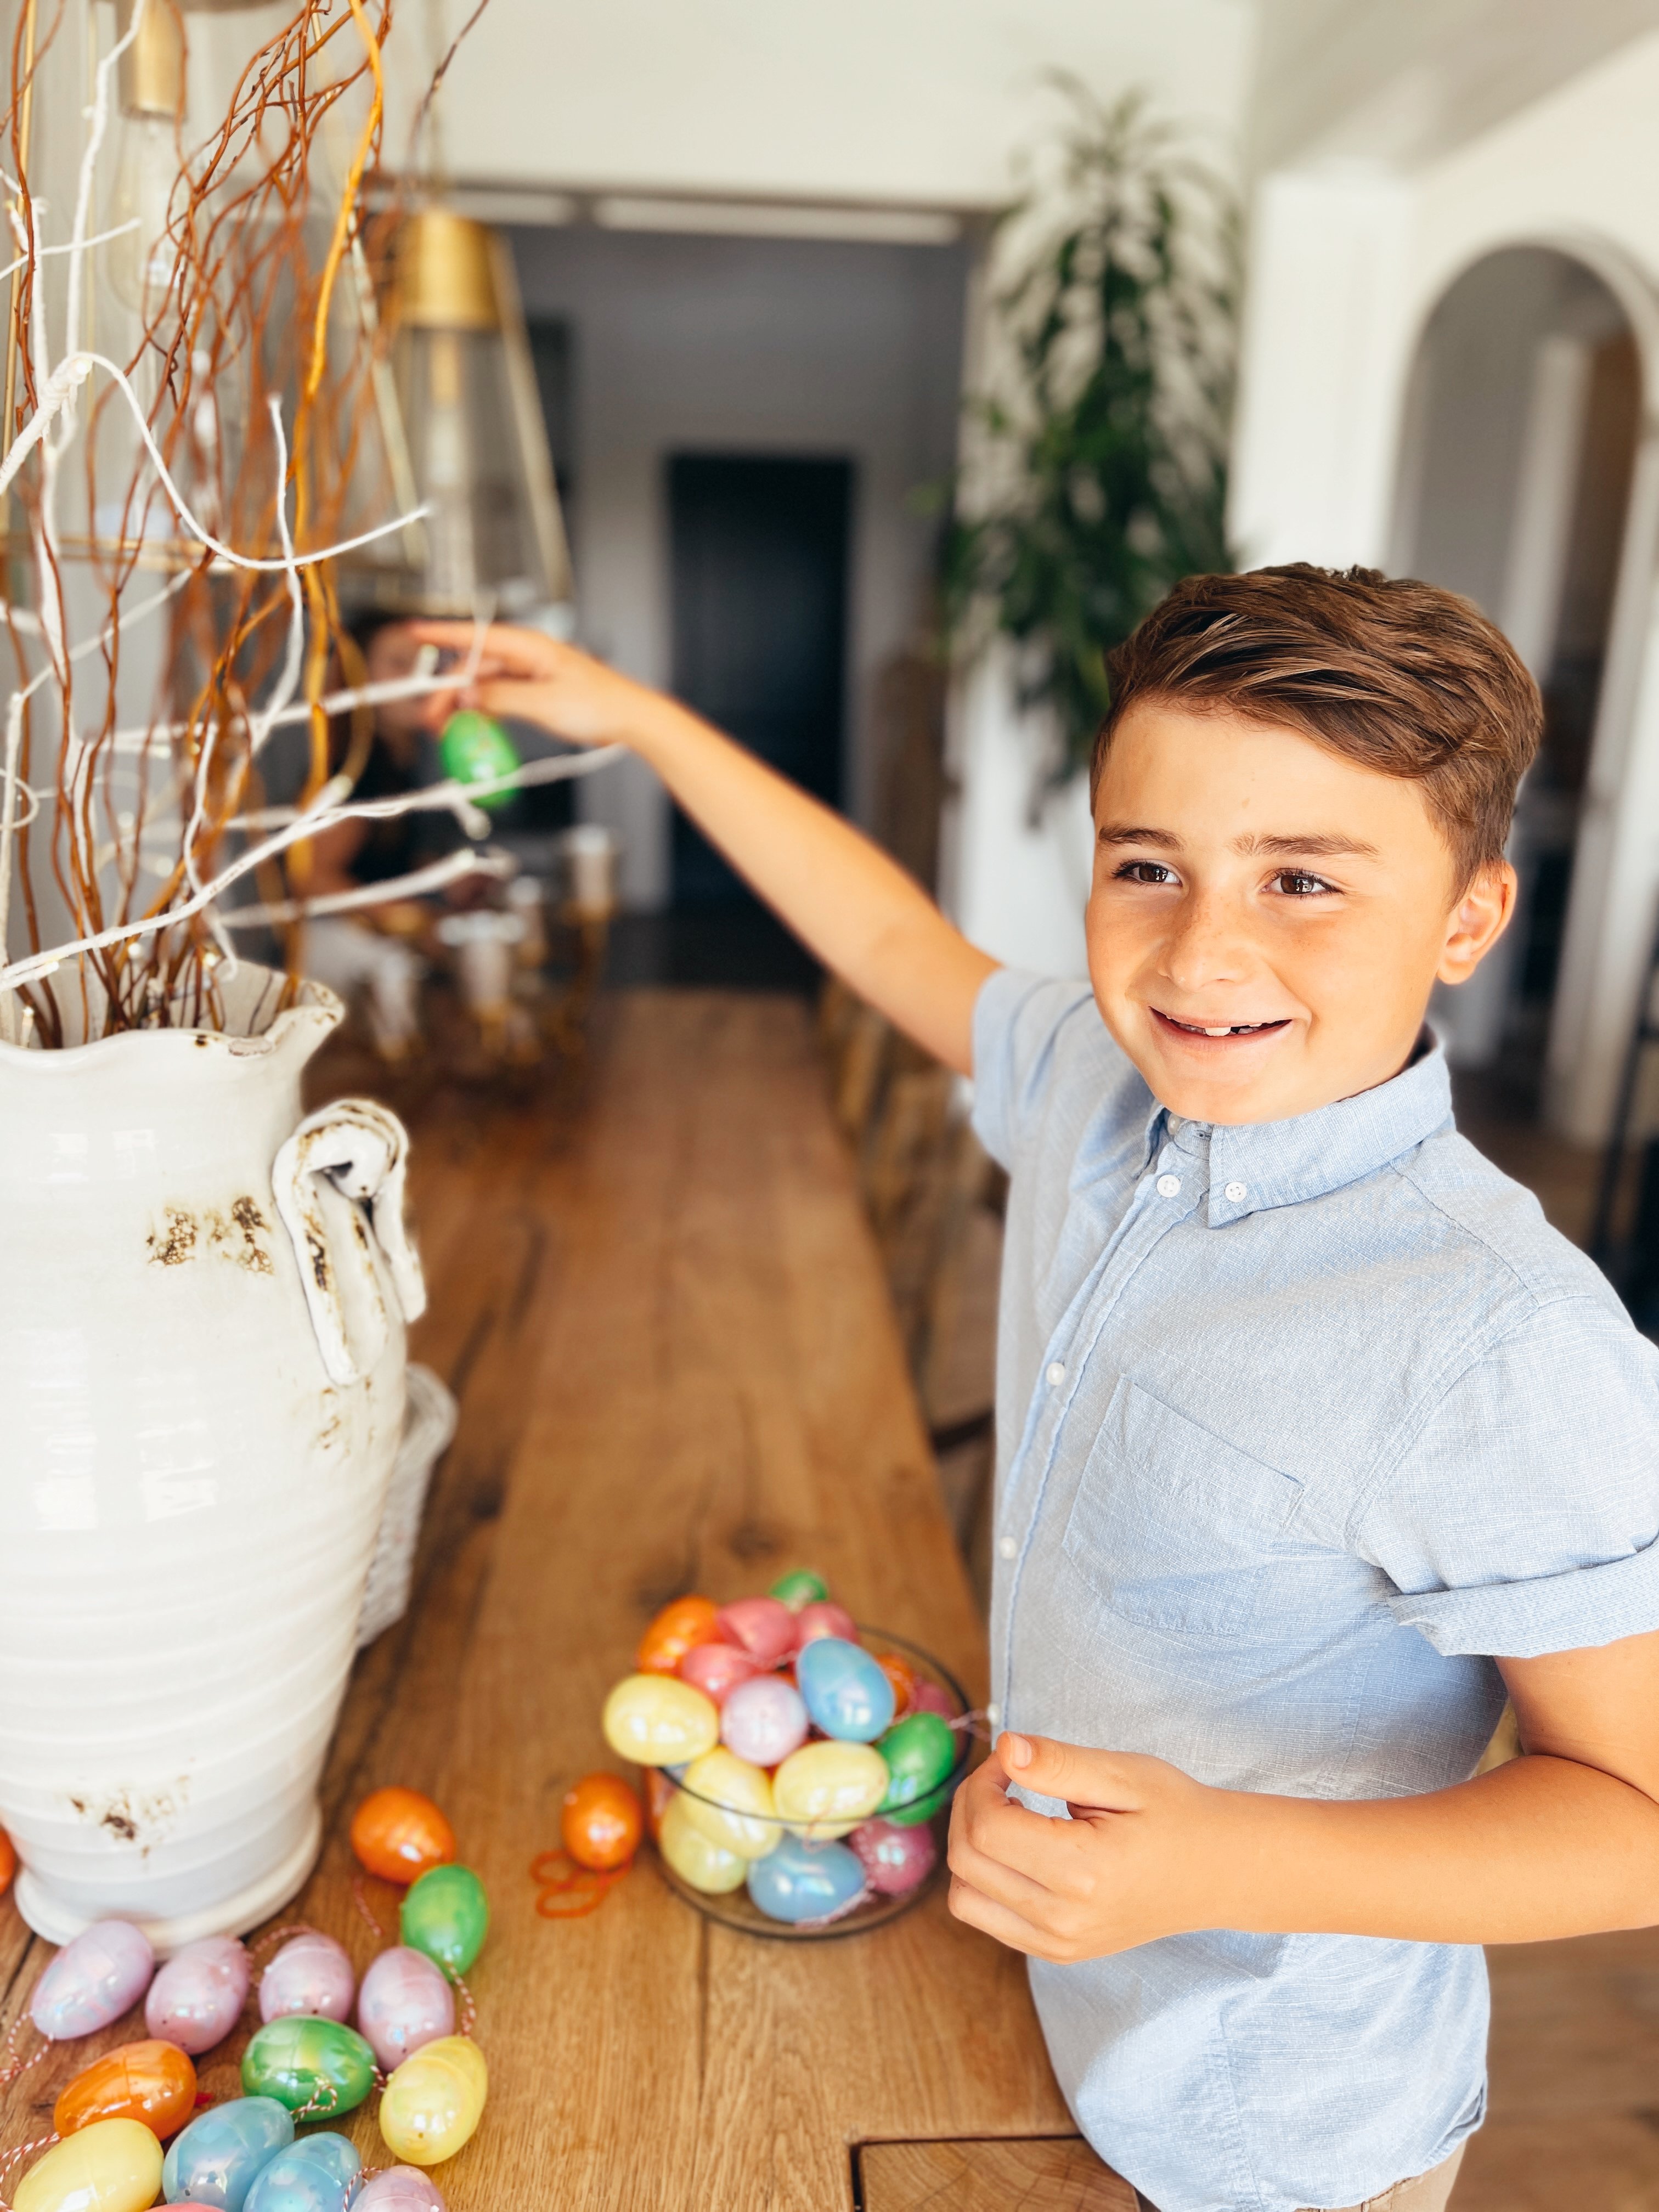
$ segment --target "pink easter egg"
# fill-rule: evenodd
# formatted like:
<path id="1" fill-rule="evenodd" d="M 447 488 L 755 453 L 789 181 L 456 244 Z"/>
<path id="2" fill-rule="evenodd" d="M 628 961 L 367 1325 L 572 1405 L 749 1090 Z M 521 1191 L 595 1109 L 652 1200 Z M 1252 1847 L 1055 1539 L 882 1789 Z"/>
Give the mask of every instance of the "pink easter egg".
<path id="1" fill-rule="evenodd" d="M 720 1711 L 721 1740 L 738 1758 L 762 1768 L 775 1765 L 805 1742 L 809 1726 L 806 1707 L 798 1690 L 777 1676 L 762 1674 L 731 1691 Z"/>
<path id="2" fill-rule="evenodd" d="M 761 1672 L 760 1662 L 746 1650 L 736 1645 L 716 1643 L 691 1647 L 682 1657 L 676 1670 L 680 1678 L 703 1692 L 720 1706 L 732 1690 Z"/>
<path id="3" fill-rule="evenodd" d="M 858 1631 L 851 1614 L 834 1601 L 824 1600 L 812 1602 L 803 1608 L 796 1621 L 798 1644 L 801 1646 L 821 1638 L 834 1638 L 854 1643 L 858 1643 Z"/>
<path id="4" fill-rule="evenodd" d="M 49 2040 L 70 2039 L 91 2033 L 120 2018 L 147 1990 L 156 1967 L 151 1943 L 138 1928 L 119 1919 L 95 1922 L 58 1952 L 37 1984 L 31 2002 L 31 2016 L 40 2034 Z"/>
<path id="5" fill-rule="evenodd" d="M 721 1640 L 744 1648 L 763 1668 L 773 1668 L 797 1648 L 798 1620 L 781 1601 L 767 1595 L 737 1600 L 719 1612 L 716 1625 Z"/>
<path id="6" fill-rule="evenodd" d="M 358 2000 L 357 2023 L 383 2069 L 389 2073 L 426 2043 L 454 2032 L 455 2011 L 452 1986 L 438 1966 L 427 1955 L 406 1947 L 396 1947 L 377 1955 L 365 1973 Z"/>
<path id="7" fill-rule="evenodd" d="M 948 1721 L 954 1721 L 959 1717 L 957 1709 L 947 1692 L 938 1684 L 918 1677 L 911 1694 L 910 1711 L 932 1712 Z"/>
<path id="8" fill-rule="evenodd" d="M 352 2202 L 352 2212 L 447 2212 L 446 2202 L 431 2176 L 413 2167 L 400 2166 L 371 2173 Z M 183 2208 L 171 2208 L 169 2212 L 183 2212 Z"/>
<path id="9" fill-rule="evenodd" d="M 264 2021 L 291 2015 L 319 2016 L 342 2022 L 349 2018 L 356 1990 L 355 1975 L 349 1955 L 335 1939 L 315 1931 L 295 1936 L 276 1954 L 261 1977 L 258 1993 L 261 2018 Z"/>
<path id="10" fill-rule="evenodd" d="M 937 1844 L 928 1826 L 898 1826 L 877 1818 L 865 1822 L 853 1831 L 846 1840 L 863 1865 L 869 1888 L 882 1895 L 901 1895 L 917 1887 L 933 1869 L 938 1856 Z"/>
<path id="11" fill-rule="evenodd" d="M 211 1936 L 185 1945 L 161 1966 L 149 1989 L 145 2007 L 146 2028 L 150 2038 L 171 2042 L 194 2057 L 223 2040 L 238 2023 L 251 1983 L 251 1962 L 243 1943 L 226 1936 Z"/>

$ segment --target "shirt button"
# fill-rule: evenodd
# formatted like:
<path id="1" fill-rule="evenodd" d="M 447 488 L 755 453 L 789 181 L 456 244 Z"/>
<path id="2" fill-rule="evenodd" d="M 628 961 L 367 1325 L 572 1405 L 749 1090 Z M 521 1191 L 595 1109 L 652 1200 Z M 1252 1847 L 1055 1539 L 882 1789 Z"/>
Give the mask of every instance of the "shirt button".
<path id="1" fill-rule="evenodd" d="M 1248 1186 L 1241 1182 L 1235 1181 L 1228 1183 L 1224 1188 L 1224 1196 L 1229 1202 L 1237 1204 L 1243 1201 L 1248 1197 Z"/>
<path id="2" fill-rule="evenodd" d="M 1012 1536 L 1004 1535 L 998 1542 L 998 1551 L 1000 1557 L 1006 1561 L 1013 1559 L 1017 1554 L 1018 1546 L 1016 1540 Z"/>
<path id="3" fill-rule="evenodd" d="M 994 1728 L 1000 1725 L 1001 1719 L 1001 1709 L 999 1704 L 992 1701 L 985 1709 L 985 1716 L 988 1722 Z"/>
<path id="4" fill-rule="evenodd" d="M 1171 1174 L 1163 1174 L 1157 1179 L 1156 1188 L 1158 1194 L 1167 1199 L 1177 1196 L 1181 1189 L 1180 1177 Z"/>
<path id="5" fill-rule="evenodd" d="M 1050 1388 L 1058 1388 L 1066 1380 L 1066 1370 L 1063 1362 L 1056 1360 L 1050 1363 L 1046 1370 L 1046 1380 Z"/>

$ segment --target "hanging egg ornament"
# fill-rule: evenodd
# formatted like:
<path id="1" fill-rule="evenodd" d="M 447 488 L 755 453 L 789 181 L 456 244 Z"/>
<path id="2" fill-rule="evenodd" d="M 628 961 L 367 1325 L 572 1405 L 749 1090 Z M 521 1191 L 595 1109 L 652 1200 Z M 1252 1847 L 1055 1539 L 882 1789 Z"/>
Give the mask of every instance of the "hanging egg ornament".
<path id="1" fill-rule="evenodd" d="M 778 1599 L 769 1596 L 740 1598 L 721 1609 L 717 1618 L 720 1640 L 738 1644 L 749 1651 L 761 1667 L 769 1668 L 780 1663 L 794 1650 L 797 1641 L 797 1616 Z"/>
<path id="2" fill-rule="evenodd" d="M 232 1938 L 214 1936 L 185 1945 L 159 1969 L 146 1997 L 145 2021 L 149 2036 L 174 2044 L 193 2057 L 200 2054 L 223 2040 L 237 2024 L 248 1996 L 252 1966 L 244 1944 Z"/>
<path id="3" fill-rule="evenodd" d="M 831 1601 L 815 1601 L 804 1607 L 798 1618 L 797 1631 L 799 1644 L 803 1647 L 817 1639 L 830 1637 L 849 1642 L 857 1642 L 857 1626 L 851 1614 L 843 1607 Z"/>
<path id="4" fill-rule="evenodd" d="M 467 2037 L 450 2036 L 428 2045 L 397 2069 L 387 2083 L 379 2112 L 380 2131 L 395 2158 L 422 2167 L 438 2164 L 455 2154 L 472 2136 L 482 2115 L 488 2091 L 487 2067 L 478 2046 Z"/>
<path id="5" fill-rule="evenodd" d="M 763 1675 L 732 1691 L 720 1712 L 720 1734 L 726 1746 L 740 1759 L 760 1767 L 774 1767 L 805 1743 L 809 1729 L 808 1712 L 797 1688 L 778 1676 Z"/>
<path id="6" fill-rule="evenodd" d="M 413 2166 L 399 2166 L 373 2172 L 352 2203 L 352 2212 L 447 2212 L 445 2198 L 431 2178 Z"/>
<path id="7" fill-rule="evenodd" d="M 388 1881 L 406 1885 L 437 1865 L 453 1861 L 457 1856 L 456 1838 L 447 1820 L 434 1801 L 416 1791 L 398 1786 L 388 1786 L 372 1792 L 357 1808 L 350 1825 L 349 1838 L 353 1851 L 368 1873 Z"/>
<path id="8" fill-rule="evenodd" d="M 689 1820 L 684 1793 L 678 1790 L 661 1817 L 657 1839 L 658 1847 L 668 1865 L 690 1887 L 707 1894 L 725 1894 L 743 1887 L 750 1861 L 709 1838 Z"/>
<path id="9" fill-rule="evenodd" d="M 876 1894 L 891 1896 L 908 1893 L 925 1880 L 938 1862 L 938 1848 L 931 1830 L 925 1826 L 901 1827 L 878 1817 L 861 1824 L 850 1833 L 847 1842 L 864 1868 L 866 1884 Z"/>
<path id="10" fill-rule="evenodd" d="M 258 1994 L 260 2016 L 264 2022 L 290 2015 L 308 2015 L 342 2022 L 350 2015 L 356 1981 L 349 1956 L 334 1938 L 313 1930 L 295 1937 L 278 1950 L 261 1974 Z"/>
<path id="11" fill-rule="evenodd" d="M 561 1810 L 560 1832 L 562 1847 L 574 1863 L 592 1871 L 607 1872 L 626 1866 L 637 1852 L 643 1829 L 643 1814 L 638 1795 L 620 1778 L 601 1771 L 583 1778 L 565 1794 Z"/>
<path id="12" fill-rule="evenodd" d="M 403 1943 L 425 1954 L 451 1976 L 468 1972 L 482 1949 L 489 1926 L 489 1909 L 482 1882 L 472 1870 L 457 1863 L 433 1869 L 410 1888 L 400 1910 L 400 1933 Z"/>
<path id="13" fill-rule="evenodd" d="M 455 2011 L 453 1987 L 439 1966 L 423 1953 L 401 1945 L 377 1955 L 363 1977 L 358 2003 L 357 2025 L 382 2069 L 389 2072 L 424 2045 L 454 2032 Z"/>
<path id="14" fill-rule="evenodd" d="M 827 1600 L 828 1588 L 823 1578 L 811 1570 L 798 1569 L 785 1574 L 771 1585 L 769 1595 L 784 1604 L 793 1613 L 799 1613 L 806 1604 Z"/>
<path id="15" fill-rule="evenodd" d="M 94 2121 L 48 2151 L 16 2185 L 12 2199 L 14 2212 L 143 2212 L 154 2203 L 162 2185 L 163 2163 L 161 2143 L 149 2128 L 128 2118 Z"/>
<path id="16" fill-rule="evenodd" d="M 654 1617 L 643 1633 L 635 1655 L 636 1669 L 643 1673 L 673 1674 L 684 1656 L 690 1650 L 718 1640 L 717 1609 L 710 1600 L 698 1595 L 688 1595 L 672 1601 Z"/>
<path id="17" fill-rule="evenodd" d="M 610 1692 L 601 1719 L 606 1742 L 619 1757 L 643 1765 L 677 1765 L 712 1748 L 720 1737 L 720 1714 L 709 1698 L 672 1674 L 640 1672 L 626 1677 Z"/>
<path id="18" fill-rule="evenodd" d="M 286 2105 L 270 2096 L 253 2096 L 228 2100 L 204 2112 L 175 2138 L 166 2155 L 161 2183 L 167 2203 L 197 2202 L 222 2208 L 223 2212 L 242 2212 L 246 2196 L 258 2171 L 278 2152 L 295 2141 L 295 2122 Z"/>
<path id="19" fill-rule="evenodd" d="M 825 1636 L 805 1644 L 798 1655 L 795 1669 L 799 1688 L 811 1721 L 829 1737 L 868 1743 L 882 1735 L 892 1723 L 895 1705 L 893 1686 L 875 1659 L 857 1643 Z"/>
<path id="20" fill-rule="evenodd" d="M 876 1811 L 890 1780 L 887 1765 L 872 1745 L 830 1740 L 807 1743 L 785 1760 L 773 1777 L 774 1802 L 778 1815 L 805 1839 L 818 1841 L 839 1838 Z"/>
<path id="21" fill-rule="evenodd" d="M 137 2120 L 163 2141 L 176 2134 L 193 2116 L 197 2087 L 196 2071 L 187 2054 L 171 2043 L 154 2040 L 125 2045 L 100 2057 L 68 2083 L 57 2100 L 52 2122 L 58 2135 L 66 2138 L 98 2121 L 116 2118 Z"/>
<path id="22" fill-rule="evenodd" d="M 488 785 L 516 773 L 522 764 L 520 755 L 506 729 L 495 718 L 476 709 L 461 709 L 447 720 L 440 736 L 440 755 L 446 776 L 465 786 Z M 495 811 L 509 804 L 516 794 L 511 788 L 478 793 L 475 803 L 487 810 Z"/>
<path id="23" fill-rule="evenodd" d="M 153 1950 L 143 1931 L 128 1923 L 112 1919 L 93 1923 L 58 1953 L 37 1984 L 31 2000 L 30 2015 L 40 2034 L 48 2040 L 70 2039 L 94 2033 L 119 2019 L 147 1990 L 156 1969 Z"/>
<path id="24" fill-rule="evenodd" d="M 776 1820 L 770 1779 L 763 1769 L 738 1757 L 729 1749 L 720 1747 L 691 1763 L 683 1777 L 682 1794 L 686 1820 L 713 1843 L 745 1860 L 763 1856 L 775 1847 L 783 1833 Z"/>
<path id="25" fill-rule="evenodd" d="M 15 1847 L 6 1832 L 0 1828 L 0 1895 L 3 1895 L 15 1876 L 17 1861 Z"/>
<path id="26" fill-rule="evenodd" d="M 763 1672 L 757 1661 L 743 1647 L 720 1643 L 696 1646 L 683 1656 L 676 1670 L 678 1677 L 711 1699 L 719 1708 L 733 1689 Z"/>
<path id="27" fill-rule="evenodd" d="M 793 1923 L 829 1917 L 848 1906 L 865 1887 L 863 1868 L 855 1854 L 839 1842 L 816 1845 L 790 1838 L 766 1858 L 751 1862 L 747 1871 L 749 1894 L 758 1909 L 770 1918 Z"/>
<path id="28" fill-rule="evenodd" d="M 879 1652 L 872 1655 L 894 1689 L 896 1717 L 902 1717 L 912 1707 L 917 1680 L 915 1672 L 908 1661 L 895 1652 Z"/>
<path id="29" fill-rule="evenodd" d="M 896 1723 L 879 1740 L 877 1747 L 888 1765 L 891 1781 L 878 1810 L 884 1818 L 904 1825 L 930 1816 L 935 1795 L 957 1763 L 958 1747 L 956 1736 L 945 1721 L 932 1712 L 916 1712 Z"/>
<path id="30" fill-rule="evenodd" d="M 353 2110 L 366 2099 L 374 2081 L 375 2055 L 365 2039 L 352 2028 L 331 2018 L 286 2015 L 270 2021 L 254 2033 L 241 2062 L 241 2085 L 249 2098 L 270 2097 L 310 2118 L 332 2118 Z"/>
<path id="31" fill-rule="evenodd" d="M 345 2212 L 362 2168 L 361 2156 L 348 2139 L 337 2133 L 323 2131 L 303 2137 L 281 2151 L 258 2173 L 244 2200 L 243 2212 Z"/>

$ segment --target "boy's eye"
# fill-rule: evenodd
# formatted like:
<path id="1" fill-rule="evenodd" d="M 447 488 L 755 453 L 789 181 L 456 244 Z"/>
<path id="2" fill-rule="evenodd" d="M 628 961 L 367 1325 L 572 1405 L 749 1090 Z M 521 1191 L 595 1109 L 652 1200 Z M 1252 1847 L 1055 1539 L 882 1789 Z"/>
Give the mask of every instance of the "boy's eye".
<path id="1" fill-rule="evenodd" d="M 1273 879 L 1275 888 L 1289 896 L 1304 897 L 1331 893 L 1336 888 L 1326 880 L 1306 872 L 1296 870 L 1281 871 Z"/>
<path id="2" fill-rule="evenodd" d="M 1179 881 L 1174 871 L 1164 864 L 1148 860 L 1125 861 L 1115 872 L 1115 880 L 1153 884 L 1172 884 Z"/>

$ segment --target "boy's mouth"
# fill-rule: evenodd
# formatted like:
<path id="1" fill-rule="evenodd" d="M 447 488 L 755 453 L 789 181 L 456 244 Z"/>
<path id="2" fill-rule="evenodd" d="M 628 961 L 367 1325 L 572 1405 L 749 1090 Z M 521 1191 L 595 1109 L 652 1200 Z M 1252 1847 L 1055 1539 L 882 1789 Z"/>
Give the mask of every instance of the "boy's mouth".
<path id="1" fill-rule="evenodd" d="M 1213 1040 L 1265 1035 L 1288 1027 L 1286 1019 L 1226 1024 L 1207 1024 L 1179 1019 L 1153 1006 L 1152 1011 L 1157 1021 L 1185 1036 Z"/>

